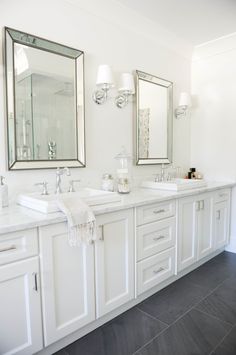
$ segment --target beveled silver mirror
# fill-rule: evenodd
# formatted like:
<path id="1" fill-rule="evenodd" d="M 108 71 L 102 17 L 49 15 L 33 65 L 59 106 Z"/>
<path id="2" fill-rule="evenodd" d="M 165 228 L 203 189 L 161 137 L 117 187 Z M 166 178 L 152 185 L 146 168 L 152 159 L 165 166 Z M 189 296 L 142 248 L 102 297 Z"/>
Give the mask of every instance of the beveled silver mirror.
<path id="1" fill-rule="evenodd" d="M 140 71 L 136 71 L 137 93 L 136 122 L 136 165 L 147 165 L 169 163 L 172 161 L 172 131 L 173 109 L 173 83 L 171 82 L 157 77 Z"/>
<path id="2" fill-rule="evenodd" d="M 66 166 L 71 167 L 85 167 L 84 103 L 84 71 L 83 67 L 84 55 L 82 51 L 75 49 L 28 34 L 9 28 L 5 28 L 5 63 L 7 114 L 8 142 L 8 164 L 9 170 L 50 168 Z"/>

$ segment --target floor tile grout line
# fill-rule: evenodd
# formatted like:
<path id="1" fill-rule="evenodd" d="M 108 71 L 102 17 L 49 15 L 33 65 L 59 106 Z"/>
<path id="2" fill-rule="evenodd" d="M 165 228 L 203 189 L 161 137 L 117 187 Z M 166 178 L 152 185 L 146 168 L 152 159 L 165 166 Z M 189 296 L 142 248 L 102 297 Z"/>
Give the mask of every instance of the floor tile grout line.
<path id="1" fill-rule="evenodd" d="M 206 296 L 204 296 L 202 300 L 206 298 L 219 287 L 225 282 L 231 278 L 232 277 L 228 277 L 223 280 L 225 281 L 223 281 L 216 286 L 213 290 L 209 291 Z M 199 287 L 203 289 L 205 288 L 203 287 L 202 286 L 197 284 L 192 281 L 188 280 L 188 281 L 194 285 Z"/>
<path id="2" fill-rule="evenodd" d="M 210 355 L 215 351 L 229 334 L 236 325 L 233 325 L 220 319 L 219 318 L 205 312 L 196 308 L 202 302 L 210 296 L 221 286 L 228 280 L 232 278 L 232 276 L 228 276 L 230 277 L 227 277 L 221 282 L 213 289 L 211 290 L 202 298 L 191 307 L 187 310 L 173 322 L 170 324 L 168 324 L 156 317 L 155 317 L 139 308 L 139 305 L 136 306 L 137 309 L 144 314 L 152 319 L 157 321 L 161 323 L 167 327 L 165 328 L 157 334 L 146 343 L 140 347 L 133 353 L 132 352 L 133 355 L 143 349 L 149 344 L 153 341 L 160 336 L 172 326 L 175 324 L 190 312 L 193 310 L 205 314 L 206 316 L 214 318 L 231 326 L 229 330 L 209 354 Z M 199 288 L 204 289 L 204 286 L 198 284 L 191 280 L 185 280 L 189 282 L 188 283 L 193 285 Z M 64 348 L 65 355 L 69 355 L 69 354 Z M 184 275 L 183 278 L 185 277 Z"/>
<path id="3" fill-rule="evenodd" d="M 234 326 L 234 325 L 226 321 L 221 319 L 221 318 L 218 317 L 208 313 L 204 311 L 197 308 L 194 309 L 208 316 L 224 323 L 232 327 L 231 328 L 231 330 Z"/>
<path id="4" fill-rule="evenodd" d="M 152 319 L 161 323 L 164 325 L 168 326 L 170 325 L 165 322 L 155 317 L 144 311 L 137 306 L 135 307 L 141 312 L 147 316 L 148 316 Z"/>
<path id="5" fill-rule="evenodd" d="M 234 328 L 236 327 L 234 326 L 232 326 L 232 327 L 225 335 L 220 341 L 209 354 L 210 355 L 214 353 L 214 352 L 223 342 L 233 329 Z"/>
<path id="6" fill-rule="evenodd" d="M 155 336 L 146 343 L 144 344 L 133 353 L 131 354 L 133 355 L 137 354 L 137 352 L 144 348 L 155 339 L 160 335 L 166 331 L 166 330 L 170 328 L 171 325 L 168 325 L 168 326 Z"/>
<path id="7" fill-rule="evenodd" d="M 195 309 L 196 306 L 208 297 L 220 286 L 227 280 L 228 280 L 228 278 L 223 281 L 223 282 L 218 285 L 208 294 L 204 297 L 198 302 L 179 317 L 171 324 L 161 332 L 151 339 L 145 344 L 136 350 L 132 355 L 138 354 L 137 353 L 137 352 L 144 348 L 150 343 L 157 338 L 166 331 L 177 322 L 182 318 L 188 313 L 192 310 L 194 309 L 198 311 L 199 310 Z M 160 320 L 157 318 L 156 318 L 156 319 Z"/>

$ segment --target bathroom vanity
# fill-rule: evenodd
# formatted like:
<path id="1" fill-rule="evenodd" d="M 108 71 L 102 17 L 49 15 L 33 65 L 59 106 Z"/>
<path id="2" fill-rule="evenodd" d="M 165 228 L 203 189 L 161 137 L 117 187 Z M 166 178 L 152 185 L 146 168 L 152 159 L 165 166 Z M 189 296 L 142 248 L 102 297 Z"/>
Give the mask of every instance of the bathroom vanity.
<path id="1" fill-rule="evenodd" d="M 175 192 L 145 189 L 138 189 L 123 197 L 122 201 L 93 207 L 97 221 L 97 240 L 92 244 L 79 247 L 69 247 L 67 239 L 67 223 L 62 213 L 42 214 L 20 206 L 15 206 L 3 210 L 0 215 L 0 354 L 25 354 L 39 353 L 44 354 L 51 354 L 135 305 L 192 270 L 224 250 L 229 240 L 230 206 L 232 184 L 212 183 L 205 188 Z"/>

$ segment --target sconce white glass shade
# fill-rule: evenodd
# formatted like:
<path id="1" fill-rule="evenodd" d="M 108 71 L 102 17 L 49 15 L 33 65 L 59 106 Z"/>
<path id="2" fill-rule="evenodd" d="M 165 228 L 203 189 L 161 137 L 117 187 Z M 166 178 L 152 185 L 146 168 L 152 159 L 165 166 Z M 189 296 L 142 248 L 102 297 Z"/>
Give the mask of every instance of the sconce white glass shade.
<path id="1" fill-rule="evenodd" d="M 107 65 L 101 65 L 98 67 L 97 78 L 96 85 L 108 84 L 112 86 L 113 84 L 113 78 L 111 68 Z"/>
<path id="2" fill-rule="evenodd" d="M 119 91 L 127 91 L 131 94 L 135 94 L 135 88 L 133 75 L 129 73 L 122 73 L 121 78 L 121 85 L 119 89 Z"/>
<path id="3" fill-rule="evenodd" d="M 185 106 L 190 107 L 191 105 L 191 98 L 189 94 L 185 92 L 183 92 L 180 94 L 179 105 L 180 106 Z"/>

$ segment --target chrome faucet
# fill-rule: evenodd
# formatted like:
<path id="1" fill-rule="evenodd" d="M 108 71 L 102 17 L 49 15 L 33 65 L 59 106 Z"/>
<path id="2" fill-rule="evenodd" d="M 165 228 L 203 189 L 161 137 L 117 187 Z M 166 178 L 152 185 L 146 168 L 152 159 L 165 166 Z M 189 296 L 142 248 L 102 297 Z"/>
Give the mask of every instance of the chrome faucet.
<path id="1" fill-rule="evenodd" d="M 56 189 L 55 193 L 58 194 L 62 193 L 61 184 L 61 176 L 65 174 L 68 176 L 72 175 L 70 173 L 70 172 L 69 168 L 65 167 L 66 168 L 57 168 L 56 173 Z"/>
<path id="2" fill-rule="evenodd" d="M 161 164 L 161 171 L 160 178 L 162 182 L 165 181 L 165 171 L 166 167 L 165 169 L 165 164 Z"/>

